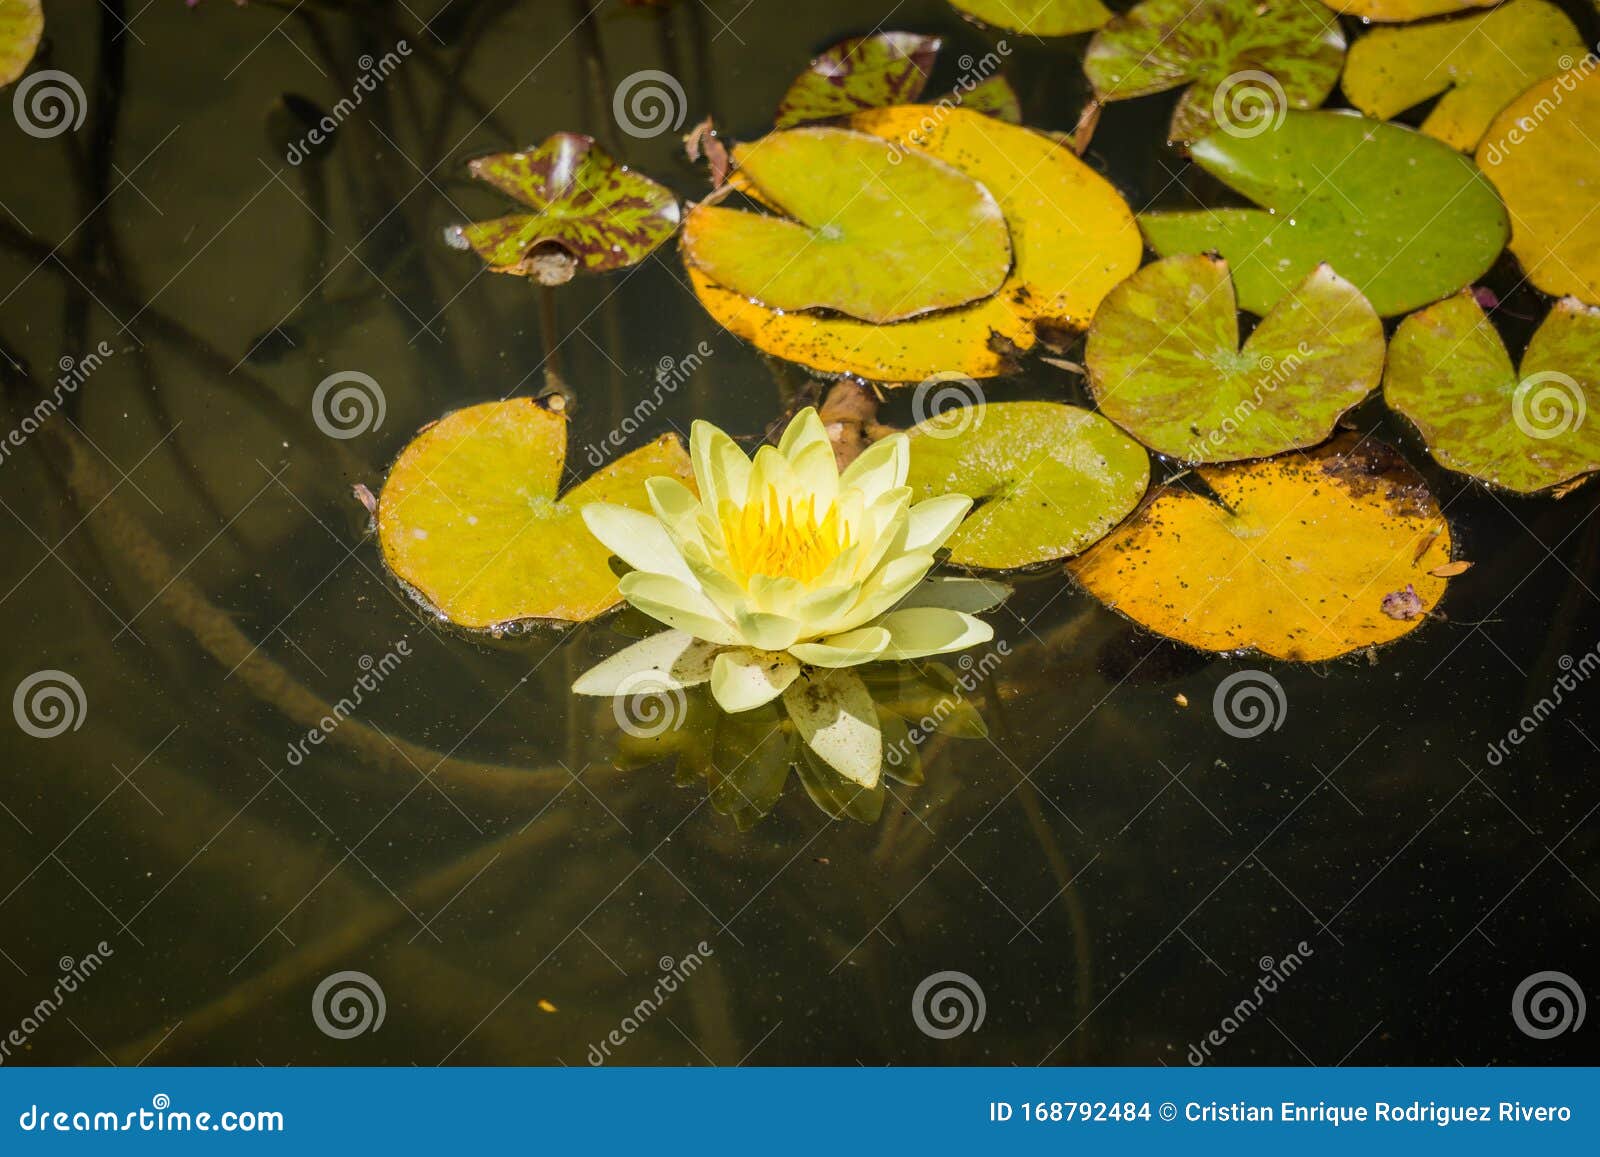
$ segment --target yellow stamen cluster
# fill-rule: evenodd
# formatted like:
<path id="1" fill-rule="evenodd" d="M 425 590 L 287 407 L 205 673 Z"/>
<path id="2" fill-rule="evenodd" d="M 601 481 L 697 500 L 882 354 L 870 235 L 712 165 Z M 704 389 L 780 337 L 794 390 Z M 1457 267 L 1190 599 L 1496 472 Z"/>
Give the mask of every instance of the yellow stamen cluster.
<path id="1" fill-rule="evenodd" d="M 830 502 L 820 521 L 815 512 L 815 498 L 807 497 L 803 503 L 780 499 L 775 488 L 769 487 L 762 500 L 739 507 L 725 499 L 719 513 L 726 552 L 737 574 L 744 577 L 756 575 L 793 578 L 805 584 L 818 578 L 850 545 L 850 528 L 839 517 L 837 506 Z"/>

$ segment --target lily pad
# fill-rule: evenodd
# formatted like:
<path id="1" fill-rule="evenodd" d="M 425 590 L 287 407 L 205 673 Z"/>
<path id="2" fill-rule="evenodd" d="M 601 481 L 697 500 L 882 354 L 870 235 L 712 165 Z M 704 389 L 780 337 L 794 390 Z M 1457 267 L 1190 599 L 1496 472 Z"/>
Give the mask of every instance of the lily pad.
<path id="1" fill-rule="evenodd" d="M 1383 23 L 1403 23 L 1478 8 L 1492 7 L 1502 0 L 1320 0 L 1330 9 L 1368 21 Z"/>
<path id="2" fill-rule="evenodd" d="M 1585 47 L 1577 28 L 1560 8 L 1543 0 L 1513 0 L 1494 11 L 1404 27 L 1380 29 L 1360 39 L 1351 50 L 1341 84 L 1348 101 L 1369 116 L 1384 120 L 1440 96 L 1421 126 L 1422 131 L 1466 152 L 1474 149 L 1499 111 L 1536 80 L 1584 55 Z"/>
<path id="3" fill-rule="evenodd" d="M 1378 386 L 1383 370 L 1385 342 L 1382 322 L 1358 290 L 1326 265 L 1319 266 L 1296 290 L 1276 303 L 1240 349 L 1235 297 L 1226 261 L 1211 256 L 1178 256 L 1146 266 L 1107 296 L 1089 333 L 1085 358 L 1090 385 L 1100 412 L 1157 452 L 1189 462 L 1222 462 L 1266 456 L 1319 443 L 1330 436 L 1339 417 Z"/>
<path id="4" fill-rule="evenodd" d="M 1574 296 L 1591 305 L 1600 305 L 1600 217 L 1593 212 L 1600 185 L 1600 71 L 1582 65 L 1537 82 L 1499 113 L 1485 134 L 1477 152 L 1478 163 L 1503 196 L 1512 218 L 1511 248 L 1534 285 L 1552 296 Z"/>
<path id="5" fill-rule="evenodd" d="M 1011 124 L 1021 124 L 1023 119 L 1020 99 L 1011 83 L 1002 75 L 995 74 L 967 88 L 959 86 L 947 99 L 965 108 L 992 116 Z"/>
<path id="6" fill-rule="evenodd" d="M 1014 354 L 1034 346 L 1038 327 L 1084 329 L 1105 293 L 1137 267 L 1143 248 L 1129 208 L 1115 189 L 1064 146 L 1044 136 L 964 108 L 941 110 L 926 106 L 901 106 L 856 114 L 849 126 L 887 141 L 906 155 L 921 152 L 954 166 L 985 185 L 998 201 L 1010 233 L 1016 261 L 998 294 L 971 305 L 885 327 L 847 318 L 775 311 L 720 286 L 690 264 L 690 281 L 706 309 L 724 326 L 769 353 L 827 373 L 848 373 L 879 382 L 915 382 L 942 370 L 980 379 L 1008 371 Z"/>
<path id="7" fill-rule="evenodd" d="M 1400 325 L 1391 344 L 1384 389 L 1386 403 L 1417 426 L 1434 458 L 1448 468 L 1524 494 L 1542 491 L 1600 469 L 1600 426 L 1587 415 L 1587 399 L 1600 392 L 1600 310 L 1569 298 L 1558 303 L 1528 343 L 1519 373 L 1513 366 L 1500 336 L 1471 293 L 1462 293 L 1410 316 Z"/>
<path id="8" fill-rule="evenodd" d="M 1337 16 L 1315 0 L 1147 0 L 1096 32 L 1083 65 L 1100 102 L 1131 99 L 1188 85 L 1173 114 L 1168 139 L 1187 144 L 1209 133 L 1219 122 L 1245 134 L 1262 131 L 1287 108 L 1314 108 L 1324 101 L 1339 77 L 1346 44 Z"/>
<path id="9" fill-rule="evenodd" d="M 693 485 L 689 458 L 676 435 L 667 435 L 612 462 L 562 495 L 558 493 L 567 440 L 567 417 L 526 397 L 458 409 L 425 428 L 403 450 L 383 486 L 375 516 L 384 558 L 391 570 L 442 616 L 466 628 L 488 628 L 528 619 L 584 621 L 620 602 L 610 551 L 590 534 L 578 512 L 589 502 L 609 502 L 649 511 L 645 480 L 665 474 Z"/>
<path id="10" fill-rule="evenodd" d="M 1410 129 L 1342 112 L 1290 112 L 1274 127 L 1249 138 L 1216 131 L 1192 146 L 1192 158 L 1205 170 L 1261 207 L 1253 209 L 1226 208 L 1146 213 L 1139 219 L 1148 241 L 1159 254 L 1218 252 L 1230 261 L 1241 307 L 1261 315 L 1325 261 L 1362 291 L 1381 316 L 1405 313 L 1471 284 L 1493 264 L 1510 233 L 1506 210 L 1492 186 L 1469 160 L 1437 140 Z"/>
<path id="11" fill-rule="evenodd" d="M 1161 487 L 1134 517 L 1068 568 L 1102 602 L 1152 631 L 1209 652 L 1251 648 L 1278 659 L 1321 660 L 1391 641 L 1418 627 L 1427 615 L 1397 620 L 1383 611 L 1385 595 L 1412 587 L 1424 611 L 1437 606 L 1448 580 L 1430 573 L 1450 560 L 1450 529 L 1419 475 L 1394 450 L 1373 441 L 1344 434 L 1314 451 L 1240 464 L 1200 467 L 1196 472 L 1213 496 L 1174 486 Z"/>
<path id="12" fill-rule="evenodd" d="M 0 86 L 9 85 L 25 71 L 35 54 L 44 26 L 43 14 L 39 0 L 0 0 Z"/>
<path id="13" fill-rule="evenodd" d="M 1070 36 L 1098 28 L 1111 18 L 1112 12 L 1098 0 L 951 0 L 952 6 L 974 20 L 993 27 L 1040 37 Z"/>
<path id="14" fill-rule="evenodd" d="M 687 259 L 717 285 L 776 310 L 831 309 L 877 325 L 990 297 L 1005 281 L 1012 262 L 1010 235 L 999 203 L 978 181 L 943 162 L 918 153 L 895 154 L 877 137 L 838 128 L 810 127 L 777 132 L 732 152 L 739 173 L 784 217 L 703 204 L 688 213 L 683 242 Z"/>
<path id="15" fill-rule="evenodd" d="M 793 82 L 780 103 L 775 123 L 777 128 L 848 115 L 860 110 L 914 102 L 924 90 L 941 43 L 939 37 L 900 32 L 880 32 L 864 37 L 852 37 L 834 45 L 813 60 L 805 71 Z"/>
<path id="16" fill-rule="evenodd" d="M 530 214 L 519 214 L 457 227 L 451 235 L 473 250 L 496 272 L 530 275 L 549 285 L 565 282 L 579 269 L 600 274 L 638 263 L 676 231 L 680 222 L 680 208 L 670 189 L 617 163 L 589 137 L 573 133 L 556 133 L 534 151 L 483 156 L 468 163 L 471 174 L 535 210 Z"/>
<path id="17" fill-rule="evenodd" d="M 1101 416 L 1067 404 L 1027 401 L 976 405 L 946 410 L 910 430 L 912 453 L 908 481 L 916 501 L 955 491 L 973 497 L 975 507 L 946 544 L 953 564 L 1004 571 L 1076 555 L 1106 534 L 1134 508 L 1149 483 L 1149 461 L 1145 450 Z"/>

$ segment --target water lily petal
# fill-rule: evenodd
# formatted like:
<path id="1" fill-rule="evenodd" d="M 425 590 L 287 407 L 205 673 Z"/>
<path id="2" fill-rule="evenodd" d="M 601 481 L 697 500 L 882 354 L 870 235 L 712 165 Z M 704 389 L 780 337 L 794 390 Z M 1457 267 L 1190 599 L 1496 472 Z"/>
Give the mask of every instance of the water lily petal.
<path id="1" fill-rule="evenodd" d="M 808 591 L 794 603 L 790 615 L 803 625 L 803 634 L 810 636 L 818 636 L 833 633 L 840 629 L 835 623 L 860 600 L 861 583 L 852 583 L 844 586 L 822 587 Z"/>
<path id="2" fill-rule="evenodd" d="M 836 458 L 831 444 L 825 441 L 821 443 L 810 443 L 786 458 L 790 465 L 794 485 L 798 487 L 797 500 L 814 495 L 814 508 L 819 514 L 836 500 L 839 488 L 839 476 Z"/>
<path id="3" fill-rule="evenodd" d="M 662 690 L 694 687 L 712 678 L 713 661 L 720 648 L 682 631 L 667 630 L 635 643 L 592 667 L 574 682 L 572 689 L 577 694 L 605 696 L 615 695 L 629 681 L 646 672 L 657 675 Z"/>
<path id="4" fill-rule="evenodd" d="M 1004 584 L 985 579 L 944 576 L 930 576 L 910 591 L 896 606 L 896 611 L 920 607 L 938 607 L 970 613 L 978 613 L 998 607 L 1012 592 L 1012 588 Z"/>
<path id="5" fill-rule="evenodd" d="M 988 624 L 970 614 L 936 607 L 917 607 L 893 611 L 879 619 L 875 625 L 891 634 L 891 642 L 883 657 L 887 660 L 901 660 L 951 652 L 989 641 L 993 638 L 993 630 Z"/>
<path id="6" fill-rule="evenodd" d="M 727 434 L 709 422 L 696 419 L 691 428 L 690 452 L 695 476 L 704 504 L 713 511 L 725 497 L 741 502 L 747 490 L 751 468 L 750 460 Z"/>
<path id="7" fill-rule="evenodd" d="M 735 621 L 744 642 L 750 646 L 762 650 L 785 650 L 798 639 L 801 631 L 801 624 L 786 616 L 767 612 L 742 610 L 735 615 Z"/>
<path id="8" fill-rule="evenodd" d="M 825 427 L 815 407 L 806 407 L 793 417 L 781 437 L 777 449 L 792 462 L 802 450 L 812 445 L 819 445 L 832 449 Z"/>
<path id="9" fill-rule="evenodd" d="M 800 672 L 800 664 L 786 653 L 763 651 L 742 648 L 722 652 L 717 655 L 711 675 L 711 691 L 717 703 L 726 711 L 736 713 L 753 709 L 771 701 L 791 685 Z"/>
<path id="10" fill-rule="evenodd" d="M 693 586 L 697 584 L 682 556 L 658 518 L 642 511 L 607 503 L 590 503 L 582 508 L 581 514 L 591 533 L 624 562 L 638 571 L 670 575 Z"/>
<path id="11" fill-rule="evenodd" d="M 802 662 L 821 668 L 844 668 L 873 661 L 883 656 L 892 643 L 892 634 L 883 628 L 872 626 L 842 633 L 813 642 L 793 644 L 788 651 Z"/>
<path id="12" fill-rule="evenodd" d="M 877 785 L 882 767 L 883 743 L 876 710 L 867 688 L 854 672 L 841 670 L 807 674 L 784 691 L 783 702 L 801 737 L 816 755 L 846 778 L 869 789 Z"/>
<path id="13" fill-rule="evenodd" d="M 840 476 L 840 489 L 857 488 L 870 500 L 887 491 L 904 485 L 908 474 L 910 457 L 909 442 L 904 434 L 893 434 L 877 442 L 862 453 Z"/>
<path id="14" fill-rule="evenodd" d="M 701 511 L 700 499 L 690 488 L 677 479 L 666 476 L 649 478 L 645 485 L 653 511 L 680 549 L 686 544 L 701 542 L 698 520 Z"/>
<path id="15" fill-rule="evenodd" d="M 937 551 L 959 526 L 973 505 L 972 500 L 965 495 L 952 493 L 925 500 L 909 508 L 905 547 L 914 550 Z"/>
<path id="16" fill-rule="evenodd" d="M 744 641 L 739 633 L 705 593 L 677 579 L 668 576 L 635 571 L 623 577 L 619 584 L 620 593 L 634 607 L 668 625 L 708 641 L 728 645 L 737 645 Z"/>
<path id="17" fill-rule="evenodd" d="M 892 608 L 916 586 L 933 566 L 933 555 L 926 553 L 914 553 L 896 556 L 885 563 L 863 584 L 861 596 L 855 607 L 842 617 L 841 628 L 864 625 Z"/>

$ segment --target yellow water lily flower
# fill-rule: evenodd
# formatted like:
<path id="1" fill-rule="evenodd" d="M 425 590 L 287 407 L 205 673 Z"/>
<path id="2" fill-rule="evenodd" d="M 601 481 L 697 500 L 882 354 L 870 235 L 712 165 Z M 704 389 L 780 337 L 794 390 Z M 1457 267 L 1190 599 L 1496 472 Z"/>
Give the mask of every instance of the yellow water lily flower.
<path id="1" fill-rule="evenodd" d="M 634 570 L 619 582 L 624 600 L 674 629 L 634 645 L 590 670 L 573 685 L 577 693 L 608 696 L 677 690 L 709 681 L 716 702 L 731 713 L 753 709 L 781 696 L 803 739 L 830 765 L 865 787 L 877 783 L 883 745 L 870 695 L 850 668 L 863 663 L 919 658 L 963 649 L 992 639 L 992 629 L 971 613 L 996 605 L 1006 588 L 978 579 L 928 578 L 936 552 L 969 512 L 972 499 L 954 493 L 911 504 L 908 439 L 899 433 L 878 441 L 841 473 L 820 417 L 810 407 L 793 418 L 776 447 L 763 446 L 751 460 L 720 428 L 695 421 L 689 445 L 698 494 L 675 479 L 659 476 L 646 483 L 654 515 L 611 504 L 590 504 L 581 511 L 591 533 Z"/>

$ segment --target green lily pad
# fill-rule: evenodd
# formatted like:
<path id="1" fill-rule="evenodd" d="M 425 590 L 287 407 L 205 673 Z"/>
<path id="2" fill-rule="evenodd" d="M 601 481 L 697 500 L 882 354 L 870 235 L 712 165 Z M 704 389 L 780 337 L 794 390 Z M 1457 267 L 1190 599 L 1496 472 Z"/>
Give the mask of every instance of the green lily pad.
<path id="1" fill-rule="evenodd" d="M 1441 142 L 1410 129 L 1346 113 L 1290 111 L 1278 125 L 1253 137 L 1236 137 L 1219 130 L 1197 142 L 1190 152 L 1201 167 L 1261 207 L 1149 212 L 1139 218 L 1149 245 L 1163 256 L 1217 251 L 1230 261 L 1241 307 L 1262 315 L 1323 261 L 1332 265 L 1362 291 L 1381 316 L 1395 316 L 1444 297 L 1472 283 L 1491 266 L 1508 241 L 1507 212 L 1493 186 L 1469 160 Z"/>
<path id="2" fill-rule="evenodd" d="M 1373 118 L 1387 119 L 1443 94 L 1422 123 L 1422 131 L 1466 152 L 1475 148 L 1498 112 L 1536 80 L 1571 64 L 1586 53 L 1581 34 L 1560 7 L 1542 0 L 1514 0 L 1492 11 L 1402 27 L 1379 29 L 1360 39 L 1351 50 L 1341 86 L 1351 104 Z"/>
<path id="3" fill-rule="evenodd" d="M 1003 75 L 995 74 L 968 88 L 958 87 L 948 99 L 962 107 L 986 114 L 1008 123 L 1020 125 L 1022 121 L 1021 102 L 1014 88 Z"/>
<path id="4" fill-rule="evenodd" d="M 811 127 L 781 131 L 733 150 L 740 174 L 754 186 L 762 201 L 786 215 L 776 216 L 704 204 L 692 210 L 685 229 L 684 252 L 692 264 L 720 286 L 779 311 L 829 308 L 861 320 L 883 324 L 993 296 L 1011 270 L 1010 232 L 998 202 L 986 187 L 953 167 L 917 151 L 895 152 L 878 137 L 844 129 Z"/>
<path id="5" fill-rule="evenodd" d="M 1267 456 L 1319 443 L 1331 436 L 1338 418 L 1378 386 L 1383 370 L 1385 343 L 1382 321 L 1356 288 L 1324 264 L 1272 308 L 1240 349 L 1235 296 L 1225 260 L 1197 255 L 1168 258 L 1147 266 L 1113 290 L 1099 309 L 1089 334 L 1085 361 L 1098 410 L 1155 451 L 1189 462 L 1224 462 Z"/>
<path id="6" fill-rule="evenodd" d="M 1428 17 L 1453 13 L 1472 8 L 1492 7 L 1501 0 L 1321 0 L 1330 9 L 1371 22 L 1402 23 L 1422 20 Z"/>
<path id="7" fill-rule="evenodd" d="M 1471 293 L 1461 293 L 1404 319 L 1391 343 L 1384 387 L 1385 402 L 1417 426 L 1434 458 L 1445 467 L 1520 493 L 1536 493 L 1600 469 L 1600 427 L 1587 414 L 1586 397 L 1600 390 L 1600 310 L 1570 298 L 1559 301 L 1529 342 L 1519 371 L 1515 369 L 1499 335 Z"/>
<path id="8" fill-rule="evenodd" d="M 952 6 L 974 20 L 993 27 L 1040 37 L 1067 36 L 1093 30 L 1103 25 L 1113 14 L 1098 0 L 950 0 Z"/>
<path id="9" fill-rule="evenodd" d="M 780 103 L 775 123 L 780 130 L 801 123 L 854 114 L 862 109 L 914 103 L 925 87 L 941 42 L 938 37 L 899 32 L 883 32 L 844 40 L 821 53 L 791 85 Z"/>
<path id="10" fill-rule="evenodd" d="M 0 0 L 0 86 L 9 85 L 26 70 L 34 55 L 43 30 L 44 20 L 39 0 Z"/>
<path id="11" fill-rule="evenodd" d="M 974 509 L 947 543 L 953 564 L 1004 571 L 1078 554 L 1111 530 L 1135 507 L 1149 484 L 1149 460 L 1145 450 L 1102 416 L 1070 405 L 1025 401 L 974 405 L 946 410 L 911 429 L 911 464 L 907 482 L 918 500 L 956 491 L 974 498 Z"/>
<path id="12" fill-rule="evenodd" d="M 469 172 L 535 211 L 456 227 L 449 237 L 474 251 L 495 271 L 533 277 L 545 284 L 563 284 L 579 269 L 596 274 L 637 264 L 675 232 L 680 222 L 680 208 L 670 189 L 617 163 L 585 135 L 557 132 L 534 151 L 491 155 L 470 161 Z"/>
<path id="13" fill-rule="evenodd" d="M 497 628 L 526 619 L 584 621 L 621 601 L 608 549 L 590 534 L 579 512 L 589 502 L 609 502 L 649 511 L 645 480 L 667 474 L 692 485 L 692 471 L 687 453 L 676 435 L 667 435 L 612 462 L 564 494 L 558 494 L 568 435 L 565 414 L 525 397 L 475 405 L 449 414 L 423 429 L 402 452 L 389 473 L 379 498 L 376 517 L 383 558 L 395 575 L 441 616 L 465 628 Z"/>
<path id="14" fill-rule="evenodd" d="M 1336 15 L 1316 0 L 1147 0 L 1096 32 L 1083 64 L 1100 102 L 1130 99 L 1188 85 L 1173 114 L 1168 139 L 1186 144 L 1201 138 L 1219 124 L 1250 136 L 1268 127 L 1286 108 L 1307 109 L 1321 105 L 1338 80 L 1347 44 Z"/>

